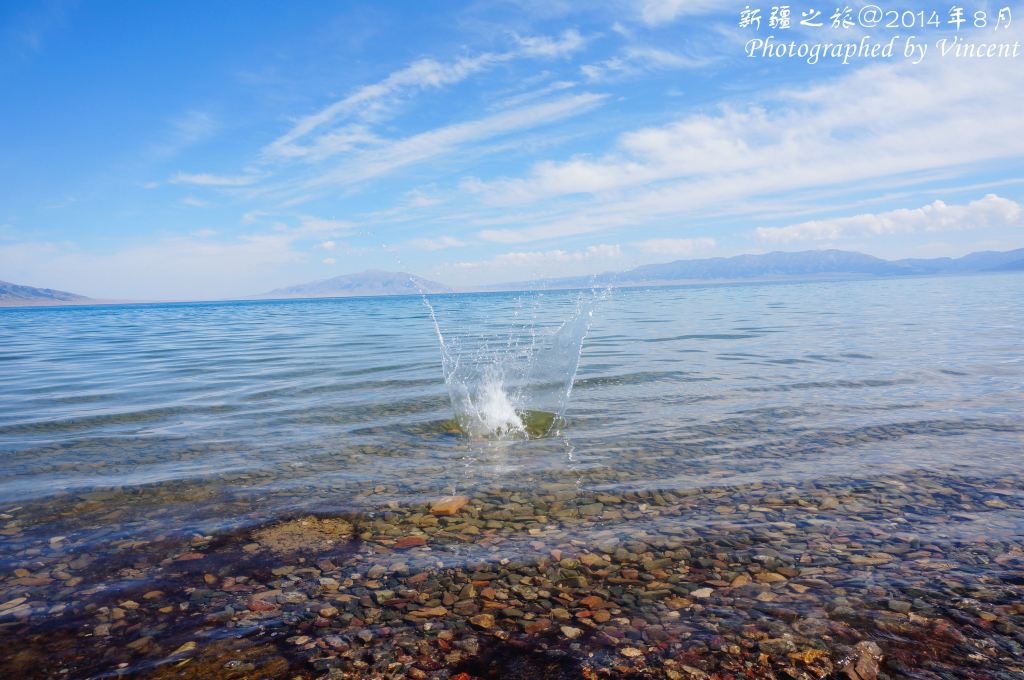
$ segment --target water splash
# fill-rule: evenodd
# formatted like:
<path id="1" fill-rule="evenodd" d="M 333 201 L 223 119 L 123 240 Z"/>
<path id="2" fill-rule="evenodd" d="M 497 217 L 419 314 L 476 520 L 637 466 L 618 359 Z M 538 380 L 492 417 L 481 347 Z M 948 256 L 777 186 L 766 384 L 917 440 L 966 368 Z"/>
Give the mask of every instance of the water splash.
<path id="1" fill-rule="evenodd" d="M 504 324 L 485 319 L 476 324 L 460 318 L 457 329 L 443 329 L 437 310 L 426 293 L 422 297 L 434 325 L 441 352 L 444 377 L 459 430 L 475 439 L 522 439 L 547 435 L 558 428 L 567 409 L 584 341 L 590 329 L 596 305 L 610 294 L 610 289 L 552 295 L 547 293 L 524 293 L 516 300 L 516 310 Z M 552 324 L 550 318 L 560 316 L 565 320 Z"/>

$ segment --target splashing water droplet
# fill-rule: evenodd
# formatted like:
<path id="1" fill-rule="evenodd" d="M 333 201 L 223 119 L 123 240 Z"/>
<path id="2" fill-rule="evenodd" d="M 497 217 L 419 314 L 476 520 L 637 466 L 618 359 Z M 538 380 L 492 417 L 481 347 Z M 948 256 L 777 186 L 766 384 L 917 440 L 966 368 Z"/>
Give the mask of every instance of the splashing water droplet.
<path id="1" fill-rule="evenodd" d="M 567 408 L 584 341 L 592 323 L 594 307 L 609 294 L 609 290 L 592 290 L 569 297 L 525 293 L 516 301 L 517 311 L 499 331 L 495 331 L 493 322 L 475 328 L 463 318 L 456 329 L 444 332 L 435 307 L 425 292 L 422 296 L 434 325 L 441 351 L 443 371 L 458 428 L 471 438 L 520 439 L 545 436 L 558 427 Z M 559 311 L 569 317 L 556 326 L 546 318 Z"/>

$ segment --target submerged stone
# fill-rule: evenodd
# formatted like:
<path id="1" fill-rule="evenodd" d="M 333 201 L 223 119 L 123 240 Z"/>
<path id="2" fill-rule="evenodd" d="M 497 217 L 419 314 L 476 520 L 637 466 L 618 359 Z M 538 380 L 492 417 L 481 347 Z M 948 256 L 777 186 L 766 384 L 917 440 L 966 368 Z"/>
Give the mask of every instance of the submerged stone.
<path id="1" fill-rule="evenodd" d="M 517 411 L 527 437 L 531 439 L 545 437 L 552 431 L 558 419 L 558 415 L 552 412 L 536 410 Z M 469 436 L 466 430 L 457 419 L 447 419 L 436 424 L 435 429 L 441 434 Z"/>
<path id="2" fill-rule="evenodd" d="M 459 510 L 469 502 L 469 498 L 465 496 L 449 496 L 438 501 L 431 506 L 430 511 L 433 515 L 445 516 L 449 516 L 457 514 Z"/>
<path id="3" fill-rule="evenodd" d="M 350 522 L 341 518 L 318 518 L 313 515 L 279 523 L 260 529 L 253 533 L 253 537 L 259 546 L 278 553 L 289 553 L 302 550 L 307 551 L 322 552 L 333 548 L 340 544 L 348 542 L 353 537 L 354 527 Z"/>
<path id="4" fill-rule="evenodd" d="M 545 436 L 551 431 L 555 423 L 556 417 L 555 413 L 544 411 L 538 411 L 528 410 L 519 414 L 528 435 L 532 438 L 537 438 Z"/>

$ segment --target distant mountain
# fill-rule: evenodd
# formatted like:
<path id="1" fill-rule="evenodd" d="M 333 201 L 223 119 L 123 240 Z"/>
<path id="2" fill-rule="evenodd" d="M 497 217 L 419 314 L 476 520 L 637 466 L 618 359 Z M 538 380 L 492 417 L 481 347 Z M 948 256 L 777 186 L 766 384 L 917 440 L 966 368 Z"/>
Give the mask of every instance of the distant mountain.
<path id="1" fill-rule="evenodd" d="M 957 274 L 997 271 L 1012 271 L 1024 269 L 1024 248 L 1006 252 L 977 252 L 958 258 L 910 259 L 890 261 L 853 251 L 821 250 L 794 252 L 774 252 L 763 254 L 674 261 L 661 264 L 644 265 L 624 272 L 608 272 L 594 276 L 543 280 L 507 285 L 500 288 L 521 287 L 525 288 L 582 287 L 598 284 L 633 285 L 658 284 L 693 281 L 774 280 L 792 280 L 808 278 Z"/>
<path id="2" fill-rule="evenodd" d="M 478 288 L 473 290 L 520 290 L 588 287 L 595 285 L 655 285 L 701 281 L 786 280 L 887 276 L 948 275 L 994 272 L 1024 272 L 1024 247 L 1010 251 L 979 251 L 957 258 L 909 258 L 890 261 L 853 251 L 817 250 L 683 260 L 641 266 L 622 272 L 607 272 L 593 276 L 515 282 Z M 407 273 L 378 270 L 366 271 L 272 290 L 254 298 L 301 298 L 400 295 L 453 292 L 449 286 Z M 0 281 L 0 307 L 97 303 L 88 297 L 64 291 L 29 286 Z"/>
<path id="3" fill-rule="evenodd" d="M 593 276 L 538 280 L 494 285 L 474 290 L 520 290 L 588 287 L 595 285 L 656 285 L 699 281 L 786 280 L 956 274 L 1003 271 L 1024 271 L 1024 248 L 1005 252 L 984 251 L 972 253 L 959 258 L 908 259 L 890 261 L 854 251 L 820 250 L 793 252 L 773 252 L 764 254 L 684 260 L 642 266 L 622 272 L 607 272 Z M 266 298 L 340 297 L 452 292 L 450 287 L 406 273 L 371 270 L 278 289 L 257 297 Z"/>
<path id="4" fill-rule="evenodd" d="M 442 284 L 403 272 L 391 272 L 379 270 L 368 270 L 360 273 L 339 276 L 328 279 L 310 282 L 273 290 L 257 297 L 266 298 L 303 298 L 416 294 L 421 292 L 434 293 L 449 292 L 450 289 Z"/>
<path id="5" fill-rule="evenodd" d="M 1024 260 L 1024 248 L 1005 252 L 991 251 L 974 252 L 959 258 L 910 259 L 898 260 L 894 263 L 909 267 L 917 273 L 964 273 L 1003 270 L 1017 261 Z"/>
<path id="6" fill-rule="evenodd" d="M 990 271 L 1024 271 L 1024 258 L 1019 260 L 1011 261 L 994 268 Z"/>
<path id="7" fill-rule="evenodd" d="M 759 255 L 741 255 L 732 257 L 695 260 L 683 260 L 662 264 L 641 266 L 620 275 L 619 280 L 635 281 L 684 280 L 766 278 L 821 275 L 829 274 L 888 275 L 907 273 L 904 268 L 894 263 L 861 253 L 836 250 L 823 251 L 775 252 Z"/>
<path id="8" fill-rule="evenodd" d="M 87 297 L 64 291 L 29 286 L 0 281 L 0 306 L 16 306 L 47 305 L 84 302 L 90 300 Z"/>

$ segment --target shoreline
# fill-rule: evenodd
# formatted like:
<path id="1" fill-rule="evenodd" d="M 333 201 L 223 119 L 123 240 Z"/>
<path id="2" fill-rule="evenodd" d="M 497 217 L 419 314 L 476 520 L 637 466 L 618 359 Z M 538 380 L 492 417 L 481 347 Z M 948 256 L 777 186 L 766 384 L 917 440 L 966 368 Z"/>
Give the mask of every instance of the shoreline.
<path id="1" fill-rule="evenodd" d="M 4 676 L 85 678 L 104 673 L 141 677 L 420 678 L 704 678 L 749 677 L 844 678 L 903 677 L 913 669 L 972 673 L 975 678 L 1010 678 L 1024 670 L 1019 652 L 1024 649 L 1024 551 L 1011 540 L 973 536 L 936 544 L 905 518 L 908 509 L 954 525 L 980 513 L 1024 512 L 1016 498 L 958 479 L 916 471 L 907 477 L 843 488 L 818 484 L 751 484 L 746 487 L 582 493 L 569 484 L 546 484 L 533 491 L 479 488 L 464 498 L 405 505 L 386 500 L 376 511 L 298 516 L 222 534 L 116 541 L 107 554 L 75 551 L 72 538 L 22 541 L 21 566 L 0 583 L 0 641 L 18 641 L 18 652 L 0 662 Z"/>
<path id="2" fill-rule="evenodd" d="M 742 286 L 808 284 L 935 279 L 1014 275 L 1021 272 L 1013 270 L 1005 270 L 941 274 L 937 273 L 923 273 L 876 275 L 823 275 L 819 277 L 781 277 L 714 279 L 658 280 L 584 286 L 574 285 L 526 288 L 518 287 L 489 287 L 427 293 L 411 292 L 339 295 L 280 297 L 253 297 L 210 299 L 152 300 L 111 300 L 89 299 L 81 301 L 67 301 L 16 303 L 0 300 L 0 311 L 7 309 L 102 307 L 171 305 L 213 305 L 239 303 L 281 302 L 389 298 L 409 298 L 457 296 L 496 295 L 516 293 L 574 292 L 610 288 L 614 290 L 625 290 L 659 288 L 710 288 Z"/>

